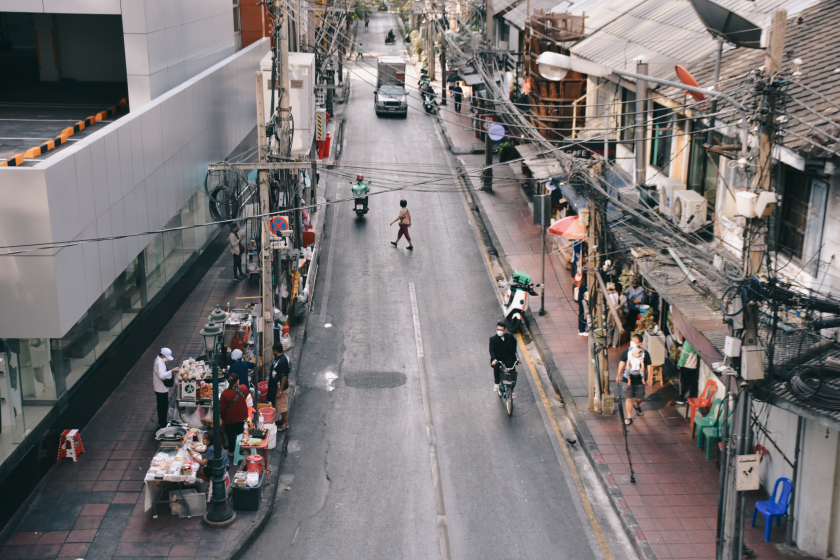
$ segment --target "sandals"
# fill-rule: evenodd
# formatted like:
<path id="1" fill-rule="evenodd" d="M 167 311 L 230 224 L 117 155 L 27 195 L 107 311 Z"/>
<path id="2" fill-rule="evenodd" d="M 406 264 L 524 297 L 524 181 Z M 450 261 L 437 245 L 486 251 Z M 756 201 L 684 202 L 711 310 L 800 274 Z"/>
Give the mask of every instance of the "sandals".
<path id="1" fill-rule="evenodd" d="M 641 409 L 640 405 L 634 405 L 634 407 L 639 417 L 643 416 L 643 413 Z"/>
<path id="2" fill-rule="evenodd" d="M 630 425 L 633 423 L 633 420 L 629 418 L 625 420 L 625 425 L 629 426 Z"/>

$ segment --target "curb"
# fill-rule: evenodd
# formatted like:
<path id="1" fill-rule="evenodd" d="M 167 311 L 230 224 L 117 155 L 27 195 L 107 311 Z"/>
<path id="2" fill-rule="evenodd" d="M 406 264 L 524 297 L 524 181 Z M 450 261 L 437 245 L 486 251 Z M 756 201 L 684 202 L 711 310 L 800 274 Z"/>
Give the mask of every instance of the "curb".
<path id="1" fill-rule="evenodd" d="M 602 484 L 613 508 L 620 520 L 622 527 L 630 540 L 640 560 L 657 560 L 656 555 L 635 517 L 630 511 L 625 499 L 607 465 L 603 459 L 595 441 L 585 422 L 578 422 L 576 417 L 579 413 L 573 398 L 554 359 L 553 355 L 540 330 L 536 319 L 529 308 L 525 314 L 525 326 L 541 357 L 553 386 L 563 399 L 564 408 L 583 450 Z M 471 181 L 463 176 L 459 165 L 458 173 L 465 182 L 482 224 L 485 233 L 492 245 L 487 249 L 491 254 L 495 253 L 500 264 L 509 278 L 512 269 L 502 249 L 501 244 L 489 220 L 479 197 L 475 196 Z"/>

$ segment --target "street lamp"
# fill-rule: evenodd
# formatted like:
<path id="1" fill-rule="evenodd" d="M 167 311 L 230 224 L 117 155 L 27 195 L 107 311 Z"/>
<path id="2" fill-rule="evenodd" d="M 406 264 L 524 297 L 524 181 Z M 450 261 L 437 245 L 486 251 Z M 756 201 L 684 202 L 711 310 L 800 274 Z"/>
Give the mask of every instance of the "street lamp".
<path id="1" fill-rule="evenodd" d="M 220 528 L 230 526 L 235 521 L 235 514 L 230 508 L 226 499 L 225 479 L 222 461 L 219 402 L 219 377 L 218 356 L 222 342 L 223 334 L 223 327 L 212 320 L 216 310 L 210 315 L 210 320 L 200 332 L 203 338 L 207 357 L 211 364 L 213 395 L 213 444 L 214 448 L 212 482 L 212 498 L 211 509 L 204 516 L 205 523 L 211 527 Z M 218 308 L 222 315 L 227 315 Z"/>
<path id="2" fill-rule="evenodd" d="M 549 81 L 561 81 L 569 71 L 573 71 L 597 77 L 606 77 L 612 74 L 659 84 L 692 92 L 721 98 L 727 101 L 739 111 L 742 120 L 741 139 L 741 157 L 745 160 L 748 156 L 748 131 L 749 125 L 745 107 L 730 96 L 715 90 L 710 90 L 661 79 L 645 75 L 607 67 L 600 64 L 551 52 L 544 52 L 538 56 L 537 61 L 538 69 L 541 76 Z"/>

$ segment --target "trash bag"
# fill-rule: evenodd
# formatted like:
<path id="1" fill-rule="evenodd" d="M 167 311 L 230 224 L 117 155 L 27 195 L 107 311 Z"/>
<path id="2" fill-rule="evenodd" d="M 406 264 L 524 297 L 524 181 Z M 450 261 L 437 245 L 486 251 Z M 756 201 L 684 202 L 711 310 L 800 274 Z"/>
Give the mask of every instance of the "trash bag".
<path id="1" fill-rule="evenodd" d="M 294 302 L 294 306 L 295 316 L 299 318 L 305 314 L 308 302 L 308 294 L 301 294 L 296 296 Z"/>
<path id="2" fill-rule="evenodd" d="M 168 409 L 167 420 L 170 421 L 176 421 L 181 422 L 181 417 L 180 412 L 177 405 L 170 405 Z"/>
<path id="3" fill-rule="evenodd" d="M 201 409 L 200 405 L 195 411 L 184 416 L 184 421 L 192 428 L 200 429 L 203 428 L 202 416 Z"/>
<path id="4" fill-rule="evenodd" d="M 281 342 L 283 346 L 284 350 L 284 352 L 292 348 L 293 344 L 292 340 L 289 334 L 286 334 L 281 337 Z"/>

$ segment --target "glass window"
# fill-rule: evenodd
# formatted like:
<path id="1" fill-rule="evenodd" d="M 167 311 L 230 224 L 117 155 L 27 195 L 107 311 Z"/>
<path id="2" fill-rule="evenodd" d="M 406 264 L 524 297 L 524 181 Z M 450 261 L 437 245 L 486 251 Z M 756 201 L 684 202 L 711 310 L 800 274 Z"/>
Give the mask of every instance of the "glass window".
<path id="1" fill-rule="evenodd" d="M 96 358 L 95 348 L 99 341 L 98 334 L 94 328 L 90 310 L 87 311 L 64 337 L 56 342 L 57 349 L 53 354 L 53 361 L 63 374 L 65 384 L 67 389 L 71 389 L 93 364 Z"/>
<path id="2" fill-rule="evenodd" d="M 805 242 L 811 194 L 811 187 L 809 179 L 805 173 L 792 169 L 787 169 L 786 173 L 785 190 L 782 200 L 778 239 L 780 248 L 798 259 L 802 259 Z"/>
<path id="3" fill-rule="evenodd" d="M 623 142 L 632 142 L 635 137 L 635 113 L 636 109 L 635 105 L 636 93 L 624 88 L 621 89 L 622 97 L 622 104 L 621 125 L 620 140 Z"/>
<path id="4" fill-rule="evenodd" d="M 163 232 L 163 237 L 165 276 L 167 282 L 175 277 L 185 261 L 182 239 L 183 239 L 183 234 L 182 230 L 171 231 Z M 176 228 L 181 227 L 181 216 L 179 211 L 166 225 L 164 229 Z"/>
<path id="5" fill-rule="evenodd" d="M 708 206 L 710 210 L 715 207 L 720 161 L 720 154 L 706 149 L 708 130 L 699 120 L 694 120 L 691 125 L 691 131 L 692 135 L 689 159 L 688 188 L 704 195 L 709 202 Z M 712 145 L 723 145 L 724 138 L 719 132 L 712 132 Z"/>
<path id="6" fill-rule="evenodd" d="M 25 431 L 23 405 L 20 377 L 20 341 L 16 339 L 0 340 L 0 382 L 0 420 L 0 442 L 2 446 L 0 457 L 5 459 L 25 437 Z"/>
<path id="7" fill-rule="evenodd" d="M 160 291 L 165 283 L 165 278 L 163 260 L 164 252 L 163 233 L 156 235 L 144 250 L 144 254 L 147 296 L 150 301 Z"/>
<path id="8" fill-rule="evenodd" d="M 659 168 L 664 175 L 670 175 L 670 170 L 672 143 L 673 137 L 675 130 L 675 116 L 673 111 L 654 102 L 654 108 L 652 116 L 652 130 L 650 159 L 649 163 Z"/>
<path id="9" fill-rule="evenodd" d="M 96 356 L 102 356 L 106 350 L 120 334 L 123 330 L 122 313 L 120 308 L 121 288 L 119 276 L 112 285 L 107 288 L 90 309 L 93 327 L 97 334 L 98 340 L 96 347 Z"/>

